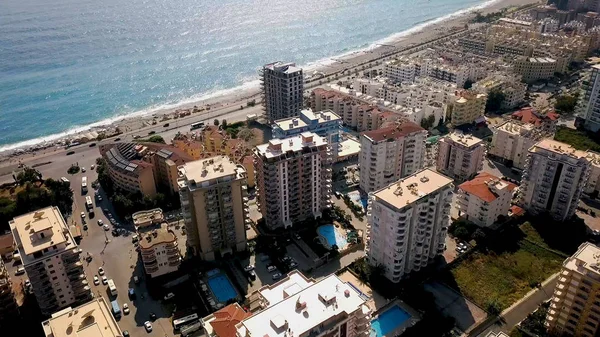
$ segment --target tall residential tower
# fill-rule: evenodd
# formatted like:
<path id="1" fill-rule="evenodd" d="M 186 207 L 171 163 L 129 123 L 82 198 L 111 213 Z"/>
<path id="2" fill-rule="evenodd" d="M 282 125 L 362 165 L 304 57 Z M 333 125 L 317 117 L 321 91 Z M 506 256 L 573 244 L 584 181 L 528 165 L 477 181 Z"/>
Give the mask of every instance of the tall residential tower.
<path id="1" fill-rule="evenodd" d="M 302 69 L 298 67 L 293 63 L 275 62 L 264 66 L 261 72 L 261 83 L 263 94 L 263 102 L 266 118 L 271 122 L 281 119 L 298 116 L 303 106 L 303 76 Z"/>

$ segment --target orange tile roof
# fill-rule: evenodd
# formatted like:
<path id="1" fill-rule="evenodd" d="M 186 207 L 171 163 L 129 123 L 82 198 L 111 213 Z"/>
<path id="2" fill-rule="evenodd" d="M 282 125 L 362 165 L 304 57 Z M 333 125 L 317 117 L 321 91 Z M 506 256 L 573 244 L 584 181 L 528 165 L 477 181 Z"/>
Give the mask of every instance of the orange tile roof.
<path id="1" fill-rule="evenodd" d="M 526 107 L 512 114 L 513 119 L 520 120 L 522 122 L 535 125 L 535 126 L 539 126 L 546 120 L 554 121 L 558 119 L 559 115 L 554 112 L 549 112 L 545 114 L 539 113 L 535 111 L 530 107 Z"/>
<path id="2" fill-rule="evenodd" d="M 237 324 L 246 318 L 252 316 L 252 314 L 245 311 L 236 303 L 233 303 L 213 313 L 215 319 L 212 321 L 210 323 L 214 331 L 218 337 L 236 337 L 236 330 L 235 325 Z"/>
<path id="3" fill-rule="evenodd" d="M 370 131 L 363 132 L 362 134 L 376 141 L 381 141 L 392 138 L 397 139 L 405 136 L 412 133 L 425 130 L 422 127 L 410 121 L 406 121 L 398 125 Z"/>
<path id="4" fill-rule="evenodd" d="M 478 197 L 483 200 L 487 202 L 491 202 L 497 199 L 497 195 L 493 192 L 486 183 L 491 180 L 497 180 L 500 178 L 486 172 L 481 172 L 474 178 L 459 185 L 460 189 Z M 501 181 L 507 184 L 509 191 L 513 191 L 516 185 L 507 181 Z"/>

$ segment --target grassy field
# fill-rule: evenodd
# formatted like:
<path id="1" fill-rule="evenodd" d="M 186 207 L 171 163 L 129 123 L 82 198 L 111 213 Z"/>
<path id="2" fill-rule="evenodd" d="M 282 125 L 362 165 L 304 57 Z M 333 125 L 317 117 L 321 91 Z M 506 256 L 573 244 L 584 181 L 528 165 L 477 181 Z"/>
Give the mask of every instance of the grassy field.
<path id="1" fill-rule="evenodd" d="M 523 232 L 528 239 L 540 244 L 539 246 L 526 240 L 521 239 L 508 250 L 501 252 L 497 252 L 490 250 L 476 252 L 459 263 L 450 270 L 451 275 L 445 282 L 456 288 L 483 308 L 487 308 L 492 303 L 496 303 L 500 309 L 505 309 L 543 281 L 552 274 L 559 271 L 564 257 L 542 247 L 547 247 L 542 238 L 531 225 L 526 224 L 523 228 Z"/>

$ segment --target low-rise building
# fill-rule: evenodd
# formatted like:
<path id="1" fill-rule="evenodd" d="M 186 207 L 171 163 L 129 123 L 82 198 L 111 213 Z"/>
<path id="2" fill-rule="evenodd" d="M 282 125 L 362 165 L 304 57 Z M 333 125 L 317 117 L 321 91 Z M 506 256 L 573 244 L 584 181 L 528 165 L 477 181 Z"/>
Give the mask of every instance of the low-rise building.
<path id="1" fill-rule="evenodd" d="M 16 247 L 12 234 L 9 230 L 8 232 L 2 235 L 0 235 L 0 259 L 3 258 L 8 257 L 12 257 L 14 251 L 15 251 Z"/>
<path id="2" fill-rule="evenodd" d="M 396 125 L 376 130 L 364 132 L 360 134 L 361 150 L 359 159 L 360 167 L 360 188 L 367 193 L 377 190 L 394 182 L 401 178 L 417 172 L 423 167 L 425 152 L 425 141 L 428 132 L 413 122 L 403 122 Z"/>
<path id="3" fill-rule="evenodd" d="M 550 135 L 533 124 L 526 124 L 516 121 L 508 121 L 493 130 L 493 136 L 489 154 L 501 159 L 508 165 L 521 170 L 524 169 L 528 151 L 532 146 L 542 139 Z"/>
<path id="4" fill-rule="evenodd" d="M 443 253 L 445 245 L 445 240 L 450 222 L 450 212 L 454 187 L 451 179 L 432 170 L 426 169 L 398 181 L 382 189 L 369 194 L 369 202 L 367 210 L 367 244 L 365 249 L 367 261 L 374 266 L 383 265 L 385 277 L 395 283 L 399 282 L 404 276 L 414 271 L 418 271 L 429 264 L 437 256 Z"/>
<path id="5" fill-rule="evenodd" d="M 557 283 L 548 309 L 545 324 L 550 334 L 560 336 L 593 337 L 598 334 L 600 323 L 600 310 L 596 301 L 600 295 L 600 248 L 587 241 L 581 245 L 575 254 L 565 260 L 557 279 Z"/>
<path id="6" fill-rule="evenodd" d="M 520 186 L 519 199 L 523 208 L 534 214 L 547 212 L 558 220 L 565 221 L 574 215 L 581 195 L 589 178 L 591 166 L 586 152 L 580 151 L 567 144 L 550 139 L 544 139 L 532 147 L 529 151 Z"/>
<path id="7" fill-rule="evenodd" d="M 479 118 L 484 115 L 487 99 L 487 95 L 482 93 L 477 93 L 470 90 L 462 90 L 456 92 L 455 98 L 451 106 L 451 123 L 455 126 L 459 126 L 465 124 L 470 124 L 474 122 Z"/>
<path id="8" fill-rule="evenodd" d="M 188 250 L 195 256 L 199 256 L 205 260 L 213 260 L 228 253 L 244 251 L 246 247 L 246 231 L 245 227 L 250 225 L 246 179 L 246 172 L 243 166 L 235 163 L 225 156 L 218 156 L 187 163 L 179 168 L 180 176 L 179 187 L 182 210 L 186 231 Z"/>
<path id="9" fill-rule="evenodd" d="M 543 112 L 539 112 L 530 107 L 525 107 L 511 114 L 511 119 L 519 121 L 523 123 L 534 125 L 536 129 L 540 132 L 547 133 L 549 137 L 554 135 L 558 121 L 560 116 L 556 113 L 552 111 Z"/>
<path id="10" fill-rule="evenodd" d="M 233 303 L 205 317 L 201 320 L 206 337 L 236 337 L 236 326 L 245 319 L 253 315 L 247 312 L 237 303 Z"/>
<path id="11" fill-rule="evenodd" d="M 30 281 L 39 306 L 44 315 L 49 315 L 61 309 L 77 303 L 83 303 L 93 298 L 80 258 L 81 251 L 77 246 L 62 215 L 57 207 L 49 207 L 19 216 L 9 222 L 10 227 L 23 263 L 25 270 Z"/>
<path id="12" fill-rule="evenodd" d="M 351 337 L 368 336 L 370 329 L 371 311 L 367 305 L 365 300 L 353 285 L 342 281 L 335 273 L 319 280 L 308 279 L 297 271 L 292 271 L 283 279 L 272 285 L 264 286 L 259 292 L 264 309 L 243 320 L 235 325 L 236 337 L 262 337 L 267 336 L 274 337 L 297 336 L 342 336 Z M 265 292 L 269 294 L 267 299 L 262 296 Z M 293 281 L 300 278 L 299 283 Z"/>
<path id="13" fill-rule="evenodd" d="M 438 153 L 436 165 L 436 170 L 460 182 L 468 180 L 474 177 L 477 173 L 483 169 L 483 163 L 486 153 L 486 147 L 484 141 L 469 134 L 463 134 L 458 132 L 454 132 L 440 139 L 438 143 Z"/>
<path id="14" fill-rule="evenodd" d="M 313 217 L 320 218 L 324 210 L 330 207 L 330 199 L 332 191 L 332 153 L 325 138 L 310 132 L 305 132 L 299 135 L 283 139 L 272 139 L 268 143 L 259 145 L 255 148 L 256 172 L 259 204 L 266 226 L 272 229 L 280 227 L 289 227 L 296 223 Z"/>
<path id="15" fill-rule="evenodd" d="M 281 139 L 299 135 L 304 132 L 312 132 L 326 139 L 331 148 L 334 160 L 336 160 L 338 155 L 340 144 L 340 132 L 342 123 L 341 118 L 332 111 L 328 110 L 314 112 L 308 108 L 301 111 L 299 116 L 275 121 L 272 126 L 273 138 L 277 138 Z"/>
<path id="16" fill-rule="evenodd" d="M 4 327 L 9 326 L 9 321 L 17 318 L 19 314 L 19 310 L 16 302 L 15 293 L 13 289 L 13 284 L 11 281 L 9 273 L 2 259 L 0 257 L 0 328 Z"/>
<path id="17" fill-rule="evenodd" d="M 512 183 L 502 180 L 500 178 L 486 172 L 481 172 L 474 178 L 459 185 L 456 195 L 454 205 L 457 210 L 460 217 L 465 217 L 465 219 L 483 227 L 489 227 L 499 220 L 499 216 L 508 216 L 511 205 L 512 195 L 516 185 Z"/>
<path id="18" fill-rule="evenodd" d="M 106 337 L 122 337 L 123 333 L 120 328 L 109 307 L 103 297 L 99 298 L 74 308 L 69 307 L 58 312 L 52 314 L 51 318 L 43 322 L 42 325 L 45 337 L 69 337 L 73 336 Z"/>

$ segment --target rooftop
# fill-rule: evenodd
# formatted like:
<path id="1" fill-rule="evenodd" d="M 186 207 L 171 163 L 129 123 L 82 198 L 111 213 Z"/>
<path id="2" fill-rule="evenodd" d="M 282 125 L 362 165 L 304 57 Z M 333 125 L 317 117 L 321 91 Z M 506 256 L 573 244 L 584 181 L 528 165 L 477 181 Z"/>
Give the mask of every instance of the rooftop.
<path id="1" fill-rule="evenodd" d="M 310 109 L 305 109 L 300 112 L 300 117 L 295 117 L 287 118 L 275 121 L 274 124 L 282 130 L 285 131 L 302 128 L 309 126 L 308 122 L 309 123 L 320 124 L 322 123 L 341 120 L 341 118 L 331 110 L 326 110 L 314 112 Z"/>
<path id="2" fill-rule="evenodd" d="M 497 199 L 498 196 L 497 191 L 505 190 L 508 191 L 512 191 L 516 188 L 515 184 L 500 179 L 500 178 L 486 172 L 481 172 L 474 178 L 459 185 L 459 189 L 477 197 L 482 200 L 489 203 Z"/>
<path id="3" fill-rule="evenodd" d="M 42 326 L 46 337 L 113 337 L 122 336 L 122 333 L 107 304 L 103 298 L 101 297 L 75 308 L 68 308 L 53 314 L 49 320 L 42 322 Z"/>
<path id="4" fill-rule="evenodd" d="M 524 124 L 517 122 L 512 121 L 508 121 L 503 124 L 496 129 L 504 131 L 513 135 L 520 135 L 522 131 L 531 131 L 535 129 L 534 125 L 530 124 Z"/>
<path id="5" fill-rule="evenodd" d="M 154 223 L 163 221 L 163 213 L 161 208 L 155 208 L 155 209 L 140 211 L 132 214 L 132 219 L 135 226 L 139 226 L 148 225 Z"/>
<path id="6" fill-rule="evenodd" d="M 483 145 L 483 141 L 481 139 L 474 136 L 470 134 L 465 134 L 458 132 L 454 132 L 442 138 L 441 141 L 444 141 L 448 139 L 456 143 L 458 143 L 467 147 L 472 147 L 478 145 Z"/>
<path id="7" fill-rule="evenodd" d="M 295 152 L 300 151 L 304 148 L 309 147 L 314 147 L 327 145 L 327 142 L 325 138 L 311 132 L 303 132 L 302 134 L 282 139 L 272 139 L 267 143 L 256 146 L 256 150 L 258 154 L 267 158 L 272 158 L 280 156 L 288 152 Z"/>
<path id="8" fill-rule="evenodd" d="M 583 273 L 587 270 L 587 271 L 592 273 L 598 275 L 600 274 L 600 248 L 589 242 L 585 242 L 580 246 L 575 254 L 571 257 L 564 261 L 563 268 Z"/>
<path id="9" fill-rule="evenodd" d="M 32 254 L 39 252 L 57 245 L 66 244 L 68 248 L 76 248 L 77 246 L 58 208 L 53 206 L 42 209 L 16 217 L 9 222 L 13 235 L 21 253 L 25 265 L 28 259 L 33 259 Z"/>
<path id="10" fill-rule="evenodd" d="M 236 325 L 243 320 L 252 315 L 246 312 L 237 302 L 232 304 L 228 305 L 208 316 L 203 318 L 203 325 L 208 332 L 209 330 L 208 336 L 227 337 L 236 337 Z"/>
<path id="11" fill-rule="evenodd" d="M 400 124 L 390 127 L 363 132 L 364 133 L 360 134 L 367 138 L 372 142 L 378 142 L 390 139 L 399 139 L 413 133 L 425 131 L 422 127 L 412 122 L 408 121 L 405 121 Z"/>
<path id="12" fill-rule="evenodd" d="M 516 112 L 511 115 L 513 119 L 517 119 L 524 123 L 532 124 L 536 126 L 540 126 L 543 122 L 550 121 L 555 121 L 559 119 L 559 115 L 553 112 L 548 112 L 544 114 L 535 111 L 531 108 L 524 108 Z"/>
<path id="13" fill-rule="evenodd" d="M 283 73 L 287 73 L 288 74 L 292 73 L 301 72 L 303 68 L 296 67 L 296 63 L 286 63 L 279 61 L 277 62 L 271 63 L 264 66 L 264 68 Z"/>
<path id="14" fill-rule="evenodd" d="M 284 299 L 255 314 L 235 326 L 239 335 L 244 336 L 262 337 L 267 336 L 272 337 L 299 336 L 309 331 L 330 319 L 342 314 L 350 314 L 358 310 L 363 310 L 366 314 L 368 311 L 365 302 L 354 288 L 342 281 L 335 275 L 330 275 Z"/>
<path id="15" fill-rule="evenodd" d="M 172 231 L 168 230 L 167 224 L 162 224 L 157 227 L 153 228 L 146 227 L 139 232 L 140 236 L 139 245 L 141 249 L 150 249 L 157 245 L 165 243 L 172 243 L 177 241 L 177 238 Z"/>
<path id="16" fill-rule="evenodd" d="M 314 284 L 314 280 L 306 278 L 304 275 L 296 271 L 292 271 L 285 278 L 272 285 L 264 286 L 258 290 L 261 296 L 271 304 L 277 303 L 285 298 L 295 294 L 304 289 Z"/>
<path id="17" fill-rule="evenodd" d="M 230 159 L 229 157 L 222 155 L 190 162 L 178 167 L 179 173 L 181 178 L 184 178 L 193 185 L 203 185 L 202 182 L 207 182 L 206 186 L 208 186 L 208 181 L 223 178 L 231 177 L 231 181 L 241 170 L 245 172 L 244 168 L 239 166 Z"/>
<path id="18" fill-rule="evenodd" d="M 552 152 L 556 154 L 562 154 L 577 158 L 583 158 L 587 157 L 587 153 L 583 151 L 577 150 L 569 144 L 564 143 L 548 138 L 546 138 L 534 145 L 530 150 L 530 152 L 537 152 L 541 149 Z"/>
<path id="19" fill-rule="evenodd" d="M 377 198 L 386 202 L 394 207 L 399 209 L 418 200 L 451 184 L 453 180 L 430 169 L 425 169 L 412 175 L 408 176 L 377 191 L 373 195 Z"/>

